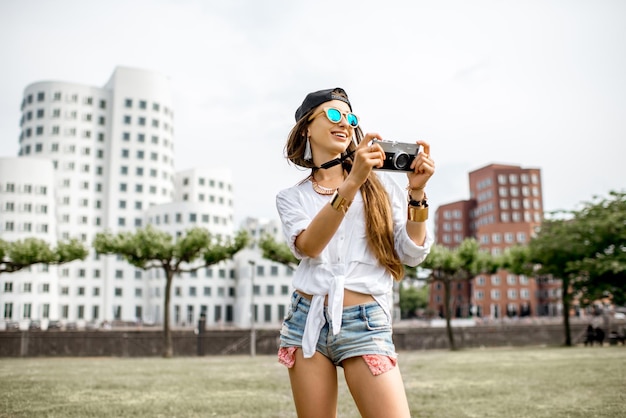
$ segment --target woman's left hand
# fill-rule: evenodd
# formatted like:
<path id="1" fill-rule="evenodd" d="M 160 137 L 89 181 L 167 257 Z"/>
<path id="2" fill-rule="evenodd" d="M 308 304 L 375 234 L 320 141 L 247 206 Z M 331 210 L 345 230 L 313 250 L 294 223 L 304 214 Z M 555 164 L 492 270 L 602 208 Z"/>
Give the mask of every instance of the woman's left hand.
<path id="1" fill-rule="evenodd" d="M 419 152 L 410 167 L 414 171 L 407 173 L 410 189 L 423 189 L 432 175 L 434 174 L 435 169 L 435 165 L 430 155 L 430 146 L 427 142 L 420 140 L 415 142 L 423 147 L 422 152 Z"/>

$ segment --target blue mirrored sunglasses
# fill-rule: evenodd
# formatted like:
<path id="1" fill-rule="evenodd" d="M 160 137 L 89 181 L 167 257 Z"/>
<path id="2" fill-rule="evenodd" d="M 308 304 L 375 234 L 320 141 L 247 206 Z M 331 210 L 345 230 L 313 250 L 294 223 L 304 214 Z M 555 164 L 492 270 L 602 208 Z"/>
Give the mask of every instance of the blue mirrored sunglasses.
<path id="1" fill-rule="evenodd" d="M 344 116 L 349 125 L 354 128 L 358 127 L 359 122 L 358 118 L 355 114 L 350 112 L 344 113 L 340 110 L 332 107 L 328 107 L 312 115 L 308 120 L 310 121 L 314 119 L 323 113 L 324 113 L 329 121 L 333 123 L 340 123 L 342 116 Z"/>

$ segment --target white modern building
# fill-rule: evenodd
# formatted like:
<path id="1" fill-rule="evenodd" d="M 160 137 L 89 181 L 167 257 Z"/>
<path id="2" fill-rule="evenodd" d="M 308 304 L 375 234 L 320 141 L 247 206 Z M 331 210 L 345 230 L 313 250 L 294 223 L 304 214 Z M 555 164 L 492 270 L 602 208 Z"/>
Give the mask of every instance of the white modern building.
<path id="1" fill-rule="evenodd" d="M 9 241 L 35 236 L 52 242 L 77 237 L 90 246 L 96 233 L 107 230 L 113 232 L 128 231 L 151 224 L 176 236 L 194 226 L 206 227 L 216 239 L 226 240 L 233 237 L 236 228 L 233 224 L 233 187 L 229 169 L 199 168 L 176 173 L 174 167 L 174 115 L 169 78 L 150 71 L 118 67 L 103 88 L 53 81 L 37 82 L 26 87 L 23 97 L 19 157 L 0 159 L 0 238 Z M 28 271 L 0 275 L 0 303 L 3 321 L 57 320 L 80 325 L 116 321 L 160 323 L 163 317 L 164 278 L 162 272 L 138 270 L 116 256 L 98 256 L 93 250 L 88 258 L 57 267 L 33 266 Z M 289 269 L 262 259 L 257 249 L 251 248 L 230 261 L 175 278 L 172 294 L 172 326 L 193 326 L 203 312 L 207 318 L 207 326 L 250 326 L 251 310 L 256 311 L 257 321 L 277 325 L 289 301 Z M 259 233 L 267 226 L 249 221 L 245 229 Z M 267 230 L 281 237 L 275 224 Z"/>
<path id="2" fill-rule="evenodd" d="M 6 241 L 14 241 L 28 237 L 41 239 L 51 244 L 56 243 L 55 189 L 53 164 L 50 160 L 30 158 L 0 158 L 0 238 Z M 56 266 L 36 265 L 27 269 L 13 273 L 0 276 L 0 298 L 2 310 L 2 318 L 47 318 L 58 317 L 59 299 L 58 272 Z"/>

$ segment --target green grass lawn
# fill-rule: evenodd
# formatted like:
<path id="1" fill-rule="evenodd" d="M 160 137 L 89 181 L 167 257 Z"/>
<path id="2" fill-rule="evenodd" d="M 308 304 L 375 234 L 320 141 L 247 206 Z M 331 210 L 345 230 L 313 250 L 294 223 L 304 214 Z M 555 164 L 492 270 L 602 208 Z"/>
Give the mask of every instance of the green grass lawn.
<path id="1" fill-rule="evenodd" d="M 38 358 L 0 360 L 0 417 L 295 417 L 286 369 L 278 364 L 274 356 L 220 356 L 196 358 Z M 413 417 L 571 417 L 626 417 L 626 347 L 604 347 L 588 348 L 519 348 L 468 350 L 455 352 L 437 351 L 400 352 L 400 362 Z M 359 417 L 341 374 L 339 417 Z"/>

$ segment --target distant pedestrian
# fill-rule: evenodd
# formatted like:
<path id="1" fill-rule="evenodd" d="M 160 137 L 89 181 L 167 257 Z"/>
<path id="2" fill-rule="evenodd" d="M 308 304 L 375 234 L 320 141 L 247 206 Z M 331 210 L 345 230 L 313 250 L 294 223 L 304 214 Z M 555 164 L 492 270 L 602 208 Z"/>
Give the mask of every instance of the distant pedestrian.
<path id="1" fill-rule="evenodd" d="M 595 341 L 601 346 L 602 346 L 605 338 L 605 333 L 603 329 L 599 327 L 598 327 L 596 328 L 595 329 Z"/>

